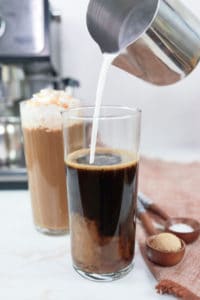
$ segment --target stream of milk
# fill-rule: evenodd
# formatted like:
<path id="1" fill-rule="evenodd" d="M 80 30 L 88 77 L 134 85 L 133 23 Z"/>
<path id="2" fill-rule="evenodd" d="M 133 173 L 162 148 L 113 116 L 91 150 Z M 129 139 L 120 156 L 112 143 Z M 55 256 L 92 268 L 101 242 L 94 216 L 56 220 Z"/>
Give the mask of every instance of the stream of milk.
<path id="1" fill-rule="evenodd" d="M 100 72 L 99 77 L 96 95 L 95 109 L 94 111 L 92 127 L 91 143 L 90 152 L 90 164 L 94 164 L 95 155 L 95 151 L 97 139 L 99 120 L 100 112 L 103 98 L 103 94 L 107 77 L 108 72 L 113 60 L 118 55 L 116 54 L 111 54 L 105 53 L 107 54 L 103 54 L 103 60 Z"/>

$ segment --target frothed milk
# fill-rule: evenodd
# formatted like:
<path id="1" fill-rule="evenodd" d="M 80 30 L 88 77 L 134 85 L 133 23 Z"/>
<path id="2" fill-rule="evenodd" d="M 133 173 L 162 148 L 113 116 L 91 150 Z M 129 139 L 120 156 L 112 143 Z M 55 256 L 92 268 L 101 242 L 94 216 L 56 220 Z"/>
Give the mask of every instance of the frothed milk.
<path id="1" fill-rule="evenodd" d="M 32 99 L 21 104 L 21 115 L 23 132 L 24 136 L 25 152 L 31 196 L 34 222 L 37 229 L 45 233 L 52 234 L 60 234 L 68 231 L 68 212 L 67 203 L 66 180 L 64 161 L 62 126 L 61 112 L 71 107 L 78 107 L 79 101 L 68 96 L 65 92 L 48 90 L 44 90 L 39 93 L 34 95 Z M 81 137 L 75 137 L 79 140 Z M 73 137 L 73 128 L 71 128 L 72 132 Z M 76 141 L 72 142 L 76 145 Z"/>

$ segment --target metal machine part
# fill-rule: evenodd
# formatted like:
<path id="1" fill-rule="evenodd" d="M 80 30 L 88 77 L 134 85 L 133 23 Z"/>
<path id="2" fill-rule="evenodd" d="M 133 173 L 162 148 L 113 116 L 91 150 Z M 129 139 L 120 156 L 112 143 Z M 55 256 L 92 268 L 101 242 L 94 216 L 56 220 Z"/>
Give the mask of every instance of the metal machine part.
<path id="1" fill-rule="evenodd" d="M 40 89 L 52 86 L 52 80 L 59 81 L 60 75 L 60 47 L 59 32 L 61 19 L 57 11 L 50 10 L 50 8 L 48 0 L 23 0 L 18 3 L 14 0 L 0 0 L 0 92 L 1 94 L 0 101 L 5 100 L 6 106 L 11 106 L 13 102 L 32 97 L 32 91 L 36 92 Z M 36 81 L 38 81 L 38 89 L 36 89 Z"/>
<path id="2" fill-rule="evenodd" d="M 27 186 L 27 177 L 24 158 L 22 134 L 20 126 L 19 107 L 19 101 L 31 98 L 33 94 L 37 93 L 42 89 L 48 88 L 57 89 L 64 89 L 70 84 L 67 80 L 61 76 L 60 49 L 60 29 L 61 17 L 58 11 L 54 11 L 50 6 L 48 0 L 0 0 L 0 189 L 5 188 L 15 188 Z"/>
<path id="3" fill-rule="evenodd" d="M 1 0 L 0 2 L 1 22 L 6 29 L 2 35 L 1 33 L 0 54 L 0 60 L 7 60 L 10 62 L 12 59 L 15 63 L 17 59 L 20 60 L 30 58 L 34 59 L 39 57 L 44 58 L 44 57 L 48 58 L 50 54 L 48 34 L 49 28 L 49 21 L 48 23 L 49 14 L 48 1 L 39 0 L 22 0 L 18 2 L 14 0 Z"/>
<path id="4" fill-rule="evenodd" d="M 130 73 L 150 83 L 158 85 L 167 85 L 172 84 L 182 79 L 190 73 L 196 66 L 200 59 L 200 21 L 178 0 L 125 0 L 121 1 L 111 0 L 90 0 L 87 16 L 87 23 L 89 31 L 94 39 L 100 46 L 102 52 L 117 53 L 117 56 L 113 64 Z"/>
<path id="5" fill-rule="evenodd" d="M 25 164 L 23 148 L 23 144 L 20 118 L 18 117 L 0 117 L 0 166 L 5 166 L 9 167 L 13 166 L 18 167 L 24 167 Z"/>
<path id="6" fill-rule="evenodd" d="M 0 169 L 0 190 L 19 190 L 17 189 L 23 190 L 21 189 L 26 190 L 28 187 L 28 179 L 27 172 L 25 167 L 15 168 L 6 168 L 4 167 Z"/>
<path id="7" fill-rule="evenodd" d="M 21 65 L 9 65 L 1 64 L 0 67 L 0 93 L 1 93 L 0 97 L 0 101 L 5 103 L 6 106 L 11 106 L 13 105 L 15 100 L 19 99 L 23 99 L 24 93 L 24 88 L 23 88 L 25 76 L 23 68 Z"/>

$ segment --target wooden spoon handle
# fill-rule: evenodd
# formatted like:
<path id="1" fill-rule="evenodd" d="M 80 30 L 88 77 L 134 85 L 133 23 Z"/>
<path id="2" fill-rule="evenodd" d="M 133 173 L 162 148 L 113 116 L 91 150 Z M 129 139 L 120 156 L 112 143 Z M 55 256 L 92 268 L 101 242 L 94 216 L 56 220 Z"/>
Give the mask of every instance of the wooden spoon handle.
<path id="1" fill-rule="evenodd" d="M 149 235 L 153 235 L 157 234 L 157 231 L 154 226 L 151 218 L 148 214 L 147 212 L 144 212 L 139 215 L 139 219 L 141 220 L 142 224 L 146 231 Z"/>
<path id="2" fill-rule="evenodd" d="M 145 209 L 146 209 L 153 212 L 162 218 L 162 219 L 167 220 L 170 218 L 165 211 L 161 209 L 158 205 L 152 202 L 151 199 L 150 199 L 145 195 L 141 193 L 139 193 L 138 196 L 138 200 L 141 202 Z"/>
<path id="3" fill-rule="evenodd" d="M 170 218 L 167 213 L 163 210 L 156 204 L 152 203 L 151 205 L 150 203 L 149 210 L 153 212 L 162 218 L 162 219 L 167 220 Z"/>

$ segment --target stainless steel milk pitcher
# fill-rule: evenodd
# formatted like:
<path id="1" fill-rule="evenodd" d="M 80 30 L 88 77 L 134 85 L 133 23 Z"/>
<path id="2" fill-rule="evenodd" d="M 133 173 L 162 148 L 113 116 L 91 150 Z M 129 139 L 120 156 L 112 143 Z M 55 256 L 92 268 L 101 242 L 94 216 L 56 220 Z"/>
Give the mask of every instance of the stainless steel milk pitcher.
<path id="1" fill-rule="evenodd" d="M 113 64 L 138 77 L 148 82 L 158 85 L 166 85 L 174 83 L 180 80 L 186 76 L 195 68 L 199 61 L 200 57 L 200 21 L 178 0 L 90 0 L 87 15 L 87 23 L 90 34 L 99 45 L 102 51 L 108 53 L 118 53 L 116 58 Z"/>

